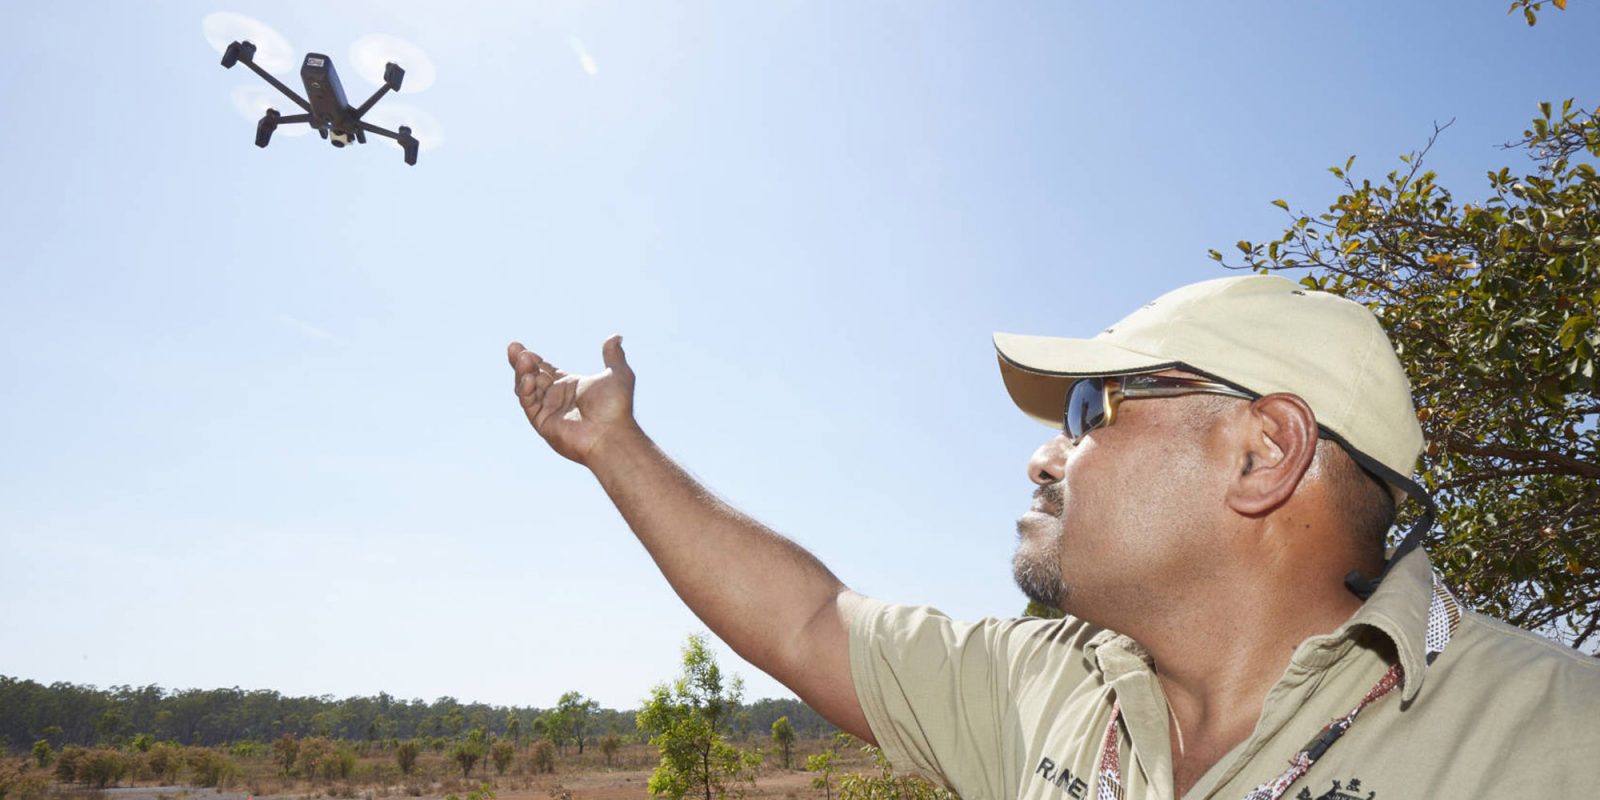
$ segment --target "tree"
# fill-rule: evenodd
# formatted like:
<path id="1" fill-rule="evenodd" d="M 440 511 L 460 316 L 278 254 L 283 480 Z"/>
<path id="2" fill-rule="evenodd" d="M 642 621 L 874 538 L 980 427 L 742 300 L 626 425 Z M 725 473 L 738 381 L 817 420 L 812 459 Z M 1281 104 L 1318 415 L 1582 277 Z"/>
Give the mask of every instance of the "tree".
<path id="1" fill-rule="evenodd" d="M 836 767 L 837 756 L 834 747 L 829 747 L 821 752 L 808 757 L 806 761 L 806 770 L 817 774 L 812 779 L 812 787 L 824 790 L 826 800 L 832 800 L 833 792 L 834 775 Z M 842 733 L 836 735 L 836 739 L 846 735 Z"/>
<path id="2" fill-rule="evenodd" d="M 787 716 L 782 716 L 773 722 L 771 729 L 772 738 L 779 748 L 782 756 L 784 769 L 790 769 L 792 748 L 795 737 L 794 729 L 790 723 Z"/>
<path id="3" fill-rule="evenodd" d="M 725 734 L 742 696 L 742 680 L 736 677 L 726 682 L 704 637 L 691 634 L 683 650 L 683 673 L 674 683 L 655 686 L 636 717 L 638 728 L 650 736 L 650 743 L 659 749 L 662 758 L 647 785 L 651 794 L 679 800 L 692 792 L 709 800 L 725 797 L 738 783 L 753 783 L 753 770 L 759 763 L 759 755 L 743 751 L 725 742 Z"/>
<path id="4" fill-rule="evenodd" d="M 155 745 L 145 755 L 145 772 L 160 783 L 169 785 L 175 783 L 184 761 L 182 747 L 172 742 L 163 742 Z"/>
<path id="5" fill-rule="evenodd" d="M 502 739 L 494 742 L 490 749 L 491 759 L 497 774 L 502 776 L 510 765 L 515 754 L 515 745 L 509 740 Z"/>
<path id="6" fill-rule="evenodd" d="M 293 734 L 286 733 L 275 740 L 272 745 L 273 756 L 275 761 L 280 767 L 284 775 L 288 775 L 294 766 L 299 756 L 300 743 Z"/>
<path id="7" fill-rule="evenodd" d="M 550 742 L 554 745 L 561 744 L 564 739 L 564 724 L 555 710 L 551 709 L 544 712 L 535 717 L 531 726 L 535 736 Z"/>
<path id="8" fill-rule="evenodd" d="M 555 747 L 549 739 L 542 739 L 534 743 L 530 753 L 530 762 L 533 772 L 541 774 L 555 772 Z"/>
<path id="9" fill-rule="evenodd" d="M 609 733 L 599 739 L 599 744 L 607 767 L 611 767 L 615 756 L 621 746 L 622 742 L 621 737 L 614 733 Z"/>
<path id="10" fill-rule="evenodd" d="M 451 757 L 462 769 L 464 778 L 470 775 L 471 769 L 485 756 L 488 746 L 488 736 L 485 728 L 475 728 L 465 740 L 457 743 L 451 750 Z"/>
<path id="11" fill-rule="evenodd" d="M 1509 166 L 1489 173 L 1487 197 L 1460 202 L 1423 167 L 1424 158 L 1443 128 L 1380 182 L 1352 176 L 1353 159 L 1330 169 L 1344 190 L 1324 213 L 1290 212 L 1288 202 L 1274 201 L 1292 220 L 1282 237 L 1263 243 L 1240 241 L 1241 267 L 1258 271 L 1307 270 L 1301 284 L 1342 295 L 1371 307 L 1389 334 L 1409 374 L 1421 424 L 1429 443 L 1421 465 L 1423 482 L 1439 503 L 1441 528 L 1428 538 L 1434 561 L 1468 604 L 1583 649 L 1600 643 L 1600 468 L 1600 395 L 1595 371 L 1600 338 L 1600 180 L 1591 161 L 1600 156 L 1600 118 L 1567 100 L 1558 112 L 1546 102 L 1520 139 L 1504 147 L 1531 156 L 1533 170 L 1516 175 Z"/>
<path id="12" fill-rule="evenodd" d="M 79 782 L 93 785 L 97 789 L 103 789 L 110 785 L 116 785 L 127 772 L 129 766 L 128 759 L 124 753 L 109 747 L 102 747 L 87 752 L 78 766 L 76 777 Z M 202 785 L 211 786 L 215 783 Z"/>
<path id="13" fill-rule="evenodd" d="M 336 770 L 332 765 L 335 758 L 335 749 L 333 743 L 325 737 L 309 737 L 298 742 L 295 766 L 301 776 L 309 780 L 315 780 L 320 776 L 329 776 Z"/>
<path id="14" fill-rule="evenodd" d="M 53 753 L 53 749 L 48 740 L 40 739 L 33 744 L 31 751 L 31 755 L 39 768 L 44 768 L 48 767 Z"/>
<path id="15" fill-rule="evenodd" d="M 553 718 L 550 724 L 559 732 L 558 736 L 552 737 L 558 745 L 565 741 L 576 741 L 579 755 L 583 754 L 585 742 L 594 716 L 599 710 L 599 702 L 583 697 L 580 692 L 572 691 L 562 695 L 558 701 L 557 707 L 551 712 Z"/>
<path id="16" fill-rule="evenodd" d="M 54 773 L 57 779 L 65 784 L 80 781 L 79 774 L 80 766 L 87 756 L 89 751 L 76 745 L 69 745 L 62 748 L 56 758 Z"/>
<path id="17" fill-rule="evenodd" d="M 403 775 L 409 776 L 413 773 L 420 748 L 417 742 L 413 739 L 400 743 L 395 749 L 397 763 Z"/>
<path id="18" fill-rule="evenodd" d="M 458 736 L 464 730 L 466 723 L 465 717 L 461 708 L 451 698 L 449 707 L 444 716 L 444 725 L 446 729 L 451 736 Z"/>
<path id="19" fill-rule="evenodd" d="M 510 712 L 507 717 L 506 732 L 506 737 L 510 739 L 516 745 L 520 745 L 522 736 L 521 724 L 518 715 L 514 712 Z"/>
<path id="20" fill-rule="evenodd" d="M 238 768 L 225 755 L 212 749 L 195 747 L 189 748 L 186 754 L 186 762 L 192 773 L 194 782 L 203 787 L 219 787 L 231 781 L 238 773 Z"/>

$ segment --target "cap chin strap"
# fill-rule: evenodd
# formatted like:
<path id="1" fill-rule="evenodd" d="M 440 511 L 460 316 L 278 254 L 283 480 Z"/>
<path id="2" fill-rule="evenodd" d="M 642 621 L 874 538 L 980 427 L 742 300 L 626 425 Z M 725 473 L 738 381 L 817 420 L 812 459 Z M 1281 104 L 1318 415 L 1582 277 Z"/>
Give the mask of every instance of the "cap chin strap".
<path id="1" fill-rule="evenodd" d="M 1420 518 L 1414 523 L 1376 577 L 1369 577 L 1354 569 L 1344 579 L 1346 587 L 1355 595 L 1363 601 L 1369 598 L 1396 563 L 1420 545 L 1424 536 L 1433 526 L 1438 509 L 1431 497 L 1423 487 L 1409 478 L 1399 474 L 1346 444 L 1345 451 L 1360 465 L 1385 481 L 1402 489 L 1406 495 L 1422 504 L 1423 512 Z"/>

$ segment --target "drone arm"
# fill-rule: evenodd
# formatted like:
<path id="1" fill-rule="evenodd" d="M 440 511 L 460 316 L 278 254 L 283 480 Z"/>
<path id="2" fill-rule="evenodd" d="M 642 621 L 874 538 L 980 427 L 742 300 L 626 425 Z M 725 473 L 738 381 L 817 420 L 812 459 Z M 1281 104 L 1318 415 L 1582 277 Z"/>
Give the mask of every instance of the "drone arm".
<path id="1" fill-rule="evenodd" d="M 387 137 L 398 141 L 402 141 L 401 135 L 397 133 L 375 125 L 368 123 L 363 120 L 357 120 L 360 127 L 366 131 Z"/>
<path id="2" fill-rule="evenodd" d="M 366 101 L 359 107 L 355 110 L 354 115 L 358 120 L 368 111 L 391 89 L 388 85 L 383 85 Z"/>
<path id="3" fill-rule="evenodd" d="M 246 59 L 242 57 L 238 60 L 245 65 L 292 100 L 300 107 L 307 112 L 311 111 L 309 103 L 280 81 L 254 63 L 253 59 Z"/>

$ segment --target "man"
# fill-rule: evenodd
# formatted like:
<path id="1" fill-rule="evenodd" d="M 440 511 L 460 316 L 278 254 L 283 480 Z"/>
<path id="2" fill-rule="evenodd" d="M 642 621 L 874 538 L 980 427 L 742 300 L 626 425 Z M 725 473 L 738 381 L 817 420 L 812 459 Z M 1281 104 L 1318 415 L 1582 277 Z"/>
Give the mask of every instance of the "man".
<path id="1" fill-rule="evenodd" d="M 1018 524 L 1017 581 L 1030 597 L 1065 609 L 1067 619 L 955 622 L 929 608 L 885 604 L 851 592 L 808 552 L 716 499 L 654 446 L 631 415 L 634 375 L 615 336 L 603 344 L 604 372 L 570 376 L 514 342 L 509 349 L 517 394 L 534 429 L 559 453 L 590 468 L 681 597 L 718 636 L 842 728 L 882 746 L 893 764 L 925 774 L 967 798 L 1590 797 L 1600 795 L 1600 662 L 1458 607 L 1415 545 L 1429 520 L 1419 523 L 1386 561 L 1383 545 L 1397 499 L 1408 496 L 1432 506 L 1411 475 L 1423 443 L 1403 370 L 1377 320 L 1357 304 L 1274 277 L 1252 276 L 1203 282 L 1170 292 L 1088 341 L 995 334 L 1003 380 L 1021 410 L 1060 430 L 1028 462 L 1036 501 Z"/>

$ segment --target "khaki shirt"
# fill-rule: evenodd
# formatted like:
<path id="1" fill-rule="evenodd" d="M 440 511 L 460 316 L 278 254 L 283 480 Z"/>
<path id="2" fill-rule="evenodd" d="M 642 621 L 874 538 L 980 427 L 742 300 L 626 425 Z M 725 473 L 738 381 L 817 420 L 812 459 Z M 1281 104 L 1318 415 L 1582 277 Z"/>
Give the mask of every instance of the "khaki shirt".
<path id="1" fill-rule="evenodd" d="M 1463 612 L 1452 639 L 1432 665 L 1425 664 L 1425 633 L 1433 595 L 1431 566 L 1420 548 L 1397 563 L 1371 598 L 1339 630 L 1303 641 L 1268 695 L 1253 733 L 1209 770 L 1185 797 L 1237 800 L 1285 771 L 1289 760 L 1328 724 L 1356 706 L 1398 656 L 1405 674 L 1403 685 L 1363 710 L 1348 731 L 1283 796 L 1300 799 L 1408 800 L 1412 798 L 1600 798 L 1600 661 L 1477 613 Z M 1083 799 L 1095 797 L 1100 755 L 1115 699 L 1122 705 L 1121 765 L 1125 799 L 1173 797 L 1168 715 L 1163 693 L 1147 654 L 1130 638 L 1075 620 L 1017 619 L 959 623 L 932 609 L 866 601 L 851 621 L 850 660 L 857 696 L 876 738 L 895 767 L 922 774 L 970 800 L 1013 798 Z"/>

